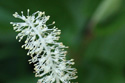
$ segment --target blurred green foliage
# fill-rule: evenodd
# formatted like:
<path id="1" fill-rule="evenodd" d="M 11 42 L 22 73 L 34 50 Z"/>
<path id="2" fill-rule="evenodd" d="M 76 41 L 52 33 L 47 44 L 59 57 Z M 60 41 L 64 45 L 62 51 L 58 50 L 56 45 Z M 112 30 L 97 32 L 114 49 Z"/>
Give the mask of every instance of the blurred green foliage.
<path id="1" fill-rule="evenodd" d="M 32 10 L 30 12 L 31 14 L 36 11 L 40 10 L 41 11 L 45 11 L 46 15 L 50 15 L 51 17 L 50 21 L 47 23 L 51 23 L 53 20 L 56 21 L 56 26 L 60 29 L 62 30 L 60 41 L 64 42 L 64 44 L 69 46 L 67 58 L 74 58 L 76 63 L 74 66 L 78 69 L 78 79 L 74 80 L 80 83 L 125 83 L 125 8 L 124 3 L 125 5 L 125 0 L 0 0 L 0 67 L 1 65 L 0 72 L 0 83 L 36 83 L 38 78 L 35 78 L 33 72 L 32 74 L 33 68 L 33 66 L 28 64 L 28 59 L 31 57 L 27 56 L 26 55 L 26 51 L 25 50 L 20 48 L 23 43 L 18 43 L 18 42 L 15 38 L 16 34 L 13 30 L 11 25 L 10 24 L 11 21 L 19 21 L 12 16 L 13 13 L 22 11 L 26 14 L 27 9 L 28 9 Z"/>

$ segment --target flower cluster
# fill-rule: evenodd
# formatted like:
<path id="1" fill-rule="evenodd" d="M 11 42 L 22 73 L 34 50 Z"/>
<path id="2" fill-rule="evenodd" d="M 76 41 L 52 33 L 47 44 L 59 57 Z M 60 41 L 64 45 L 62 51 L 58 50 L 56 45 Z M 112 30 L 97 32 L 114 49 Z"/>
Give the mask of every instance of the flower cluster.
<path id="1" fill-rule="evenodd" d="M 23 10 L 22 13 L 21 11 L 22 15 L 20 15 L 16 12 L 12 15 L 16 18 L 18 18 L 24 21 L 25 22 L 11 22 L 15 31 L 20 33 L 16 36 L 17 40 L 19 37 L 19 43 L 25 36 L 25 44 L 21 47 L 27 49 L 28 51 L 27 55 L 29 55 L 31 56 L 31 60 L 30 58 L 29 63 L 33 63 L 35 68 L 34 67 L 35 72 L 35 76 L 37 77 L 41 77 L 42 78 L 38 80 L 38 83 L 70 83 L 71 80 L 77 78 L 76 74 L 76 70 L 75 68 L 71 68 L 71 64 L 72 66 L 74 64 L 73 59 L 69 60 L 66 60 L 66 53 L 68 52 L 63 49 L 65 48 L 69 48 L 66 46 L 64 46 L 62 42 L 57 42 L 58 39 L 59 41 L 59 36 L 61 32 L 61 30 L 60 30 L 54 26 L 54 27 L 50 29 L 48 28 L 49 26 L 54 24 L 56 22 L 54 22 L 51 24 L 47 25 L 46 22 L 49 20 L 50 16 L 46 16 L 45 13 L 45 12 L 38 11 L 34 13 L 31 15 L 29 15 L 29 10 L 27 10 L 27 16 L 24 16 L 23 14 Z"/>

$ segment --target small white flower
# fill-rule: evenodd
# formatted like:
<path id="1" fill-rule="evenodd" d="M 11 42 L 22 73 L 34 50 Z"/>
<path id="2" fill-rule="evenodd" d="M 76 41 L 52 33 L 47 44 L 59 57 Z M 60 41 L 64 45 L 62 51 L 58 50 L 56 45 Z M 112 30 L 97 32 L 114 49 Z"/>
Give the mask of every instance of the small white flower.
<path id="1" fill-rule="evenodd" d="M 42 78 L 38 80 L 38 83 L 70 83 L 71 80 L 77 78 L 76 74 L 76 70 L 75 68 L 71 68 L 71 64 L 72 66 L 74 64 L 73 59 L 69 60 L 66 60 L 65 54 L 66 56 L 67 51 L 64 50 L 64 48 L 68 48 L 61 43 L 62 42 L 57 42 L 58 39 L 61 32 L 62 31 L 54 27 L 50 29 L 47 27 L 55 23 L 54 21 L 52 24 L 46 25 L 46 22 L 49 20 L 50 16 L 46 16 L 45 13 L 45 12 L 38 11 L 34 13 L 31 15 L 29 15 L 29 9 L 26 17 L 25 15 L 24 17 L 23 12 L 22 13 L 21 11 L 22 15 L 20 15 L 16 12 L 12 15 L 16 18 L 22 19 L 25 22 L 11 22 L 12 25 L 13 23 L 14 30 L 17 32 L 19 32 L 16 38 L 19 38 L 19 42 L 24 38 L 22 37 L 26 36 L 25 44 L 21 46 L 29 50 L 27 54 L 31 56 L 31 58 L 29 61 L 29 63 L 34 63 L 35 68 L 34 69 L 36 74 L 35 75 L 36 77 L 40 77 Z"/>

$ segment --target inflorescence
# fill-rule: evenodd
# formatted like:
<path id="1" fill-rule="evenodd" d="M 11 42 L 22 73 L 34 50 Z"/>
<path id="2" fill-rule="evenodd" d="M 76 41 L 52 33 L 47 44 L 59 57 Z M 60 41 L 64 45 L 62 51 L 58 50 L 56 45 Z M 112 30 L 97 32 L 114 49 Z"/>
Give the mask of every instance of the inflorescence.
<path id="1" fill-rule="evenodd" d="M 46 22 L 49 20 L 50 16 L 46 16 L 45 13 L 45 12 L 38 11 L 34 13 L 31 15 L 29 15 L 29 10 L 27 10 L 27 16 L 24 16 L 23 14 L 23 10 L 22 13 L 21 11 L 22 15 L 20 15 L 16 12 L 12 15 L 16 18 L 18 18 L 24 21 L 25 22 L 11 22 L 15 31 L 20 33 L 18 33 L 17 37 L 16 35 L 16 39 L 19 39 L 19 43 L 24 37 L 26 38 L 25 43 L 22 47 L 23 48 L 27 49 L 28 51 L 29 52 L 26 54 L 31 56 L 31 60 L 30 58 L 29 63 L 33 63 L 35 68 L 34 67 L 35 72 L 35 76 L 37 77 L 41 77 L 42 78 L 38 80 L 38 83 L 71 83 L 71 80 L 77 78 L 76 73 L 76 69 L 74 68 L 70 68 L 72 67 L 70 66 L 74 64 L 73 59 L 70 60 L 66 60 L 66 57 L 67 51 L 63 50 L 68 47 L 62 44 L 64 43 L 61 42 L 57 42 L 57 39 L 58 41 L 60 37 L 58 36 L 61 34 L 61 30 L 60 30 L 54 26 L 54 27 L 50 29 L 48 28 L 49 26 L 54 24 L 56 22 L 54 22 L 51 24 L 47 25 Z"/>

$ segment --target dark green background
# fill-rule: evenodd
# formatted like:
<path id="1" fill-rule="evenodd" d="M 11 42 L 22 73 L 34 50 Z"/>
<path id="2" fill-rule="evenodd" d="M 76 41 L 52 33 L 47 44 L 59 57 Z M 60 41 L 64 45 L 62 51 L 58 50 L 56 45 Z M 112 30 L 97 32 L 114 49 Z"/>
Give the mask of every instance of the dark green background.
<path id="1" fill-rule="evenodd" d="M 68 50 L 67 58 L 74 58 L 76 63 L 73 67 L 76 67 L 78 70 L 78 79 L 74 80 L 74 82 L 85 83 L 125 83 L 125 0 L 0 0 L 0 83 L 36 83 L 38 78 L 35 78 L 34 75 L 33 70 L 33 66 L 28 64 L 28 59 L 30 59 L 30 57 L 26 55 L 27 51 L 21 48 L 22 43 L 24 42 L 18 43 L 18 42 L 15 38 L 17 33 L 14 32 L 11 24 L 9 23 L 12 21 L 21 21 L 17 19 L 16 19 L 11 15 L 15 12 L 25 11 L 24 12 L 25 16 L 26 14 L 27 9 L 30 9 L 31 14 L 39 10 L 41 11 L 45 11 L 46 15 L 50 15 L 51 16 L 50 20 L 48 24 L 52 22 L 52 21 L 56 21 L 56 24 L 55 24 L 58 28 L 62 30 L 62 32 L 60 40 L 61 41 L 66 45 L 70 47 Z"/>

